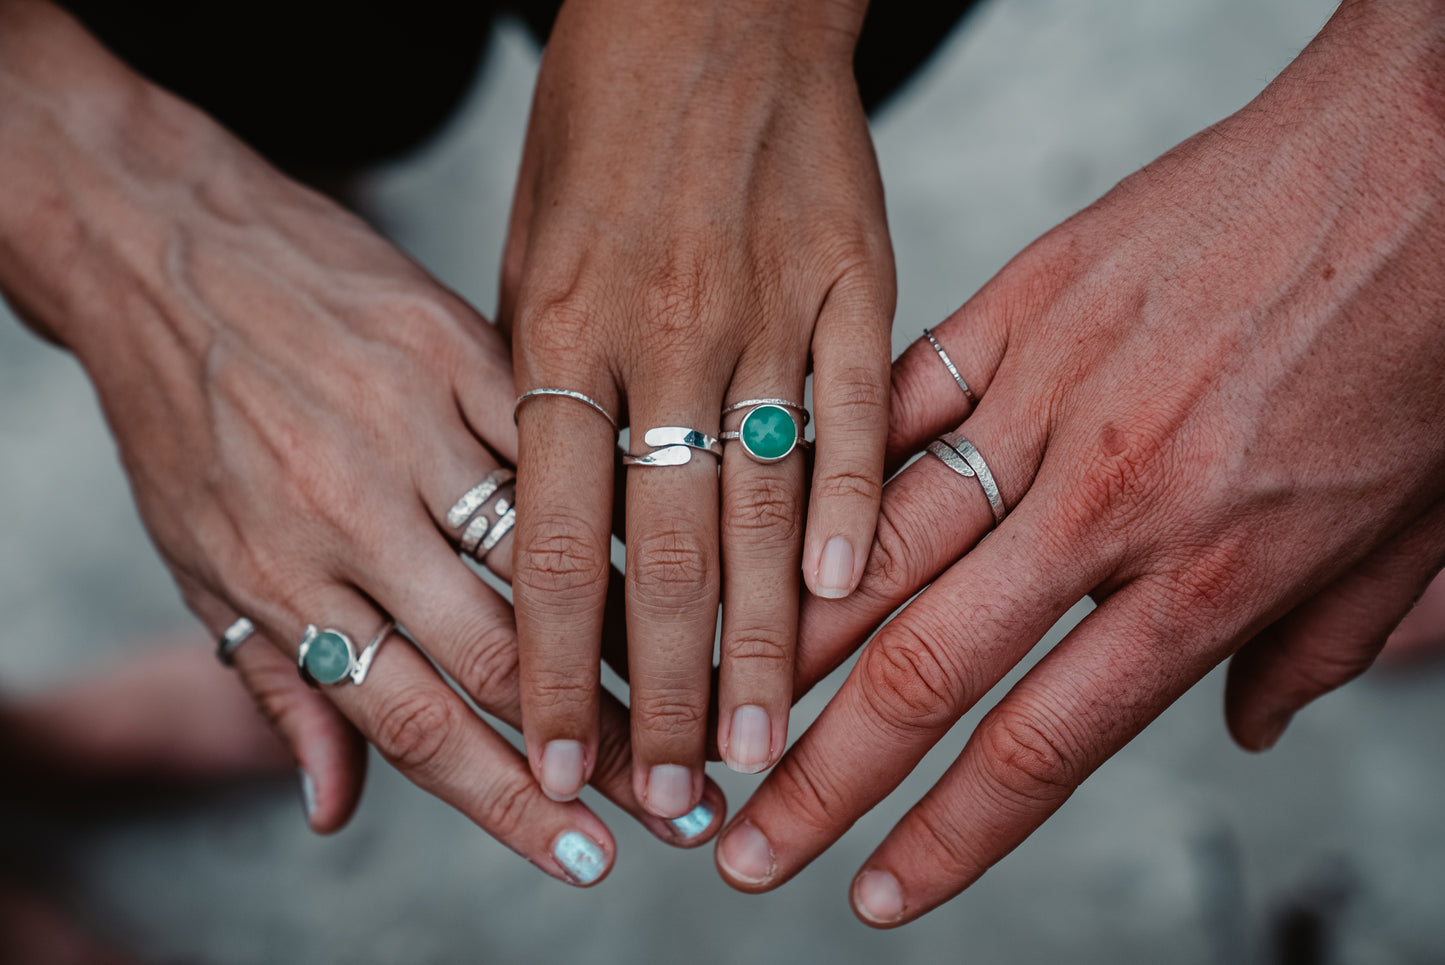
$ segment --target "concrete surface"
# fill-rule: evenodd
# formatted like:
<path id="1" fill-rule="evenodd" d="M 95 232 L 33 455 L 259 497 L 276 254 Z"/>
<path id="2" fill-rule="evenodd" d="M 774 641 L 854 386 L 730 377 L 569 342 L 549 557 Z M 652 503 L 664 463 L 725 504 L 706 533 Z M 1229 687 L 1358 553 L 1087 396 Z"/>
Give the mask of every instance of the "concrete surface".
<path id="1" fill-rule="evenodd" d="M 710 851 L 671 852 L 600 804 L 618 834 L 621 857 L 609 882 L 585 894 L 551 881 L 380 764 L 352 827 L 324 841 L 304 830 L 294 791 L 284 788 L 81 826 L 9 819 L 0 847 L 39 853 L 74 905 L 122 946 L 159 963 L 710 962 L 1182 962 L 1445 962 L 1445 843 L 1439 802 L 1445 799 L 1445 675 L 1435 670 L 1397 678 L 1374 673 L 1301 715 L 1275 752 L 1254 758 L 1235 750 L 1222 728 L 1220 676 L 1207 679 L 1101 771 L 1050 824 L 963 896 L 904 931 L 876 934 L 853 920 L 845 895 L 853 870 L 959 749 L 977 713 L 966 719 L 902 788 L 797 880 L 767 898 L 734 894 L 713 873 Z M 949 313 L 1024 244 L 1173 143 L 1244 104 L 1299 51 L 1331 12 L 1328 0 L 995 0 L 875 124 L 901 278 L 895 347 Z M 9 689 L 37 686 L 188 620 L 139 525 L 92 395 L 74 364 L 0 317 L 0 677 Z M 393 234 L 444 279 L 488 312 L 536 58 L 520 29 L 502 30 L 464 113 L 428 150 L 374 178 L 369 199 Z M 1282 934 L 1317 938 L 1318 955 L 1282 955 Z M 716 771 L 735 802 L 757 782 Z M 811 698 L 795 716 L 795 734 L 820 706 Z M 62 518 L 64 507 L 80 504 L 85 518 Z"/>

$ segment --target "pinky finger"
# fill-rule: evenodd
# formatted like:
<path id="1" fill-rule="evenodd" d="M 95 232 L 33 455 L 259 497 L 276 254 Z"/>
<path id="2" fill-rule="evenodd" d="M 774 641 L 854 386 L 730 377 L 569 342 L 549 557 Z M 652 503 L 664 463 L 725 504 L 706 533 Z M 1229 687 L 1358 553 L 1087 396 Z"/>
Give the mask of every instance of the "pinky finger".
<path id="1" fill-rule="evenodd" d="M 1226 719 L 1233 738 L 1245 750 L 1260 751 L 1272 748 L 1297 712 L 1314 700 L 1352 680 L 1371 665 L 1388 638 L 1445 563 L 1445 510 L 1444 506 L 1428 513 L 1332 584 L 1244 645 L 1230 661 L 1226 689 Z"/>

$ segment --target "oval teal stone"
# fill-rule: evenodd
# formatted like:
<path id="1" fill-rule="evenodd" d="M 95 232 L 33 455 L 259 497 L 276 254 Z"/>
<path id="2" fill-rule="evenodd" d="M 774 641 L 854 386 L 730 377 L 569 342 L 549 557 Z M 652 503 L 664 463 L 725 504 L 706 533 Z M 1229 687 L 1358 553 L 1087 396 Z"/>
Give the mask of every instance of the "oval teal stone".
<path id="1" fill-rule="evenodd" d="M 798 436 L 798 426 L 791 413 L 782 407 L 774 405 L 760 405 L 750 411 L 741 424 L 739 431 L 739 439 L 754 458 L 764 461 L 775 461 L 787 455 L 795 446 Z"/>
<path id="2" fill-rule="evenodd" d="M 345 678 L 350 669 L 352 660 L 351 649 L 346 639 L 336 631 L 323 630 L 313 639 L 308 648 L 305 660 L 306 670 L 318 683 L 331 684 L 339 682 Z"/>

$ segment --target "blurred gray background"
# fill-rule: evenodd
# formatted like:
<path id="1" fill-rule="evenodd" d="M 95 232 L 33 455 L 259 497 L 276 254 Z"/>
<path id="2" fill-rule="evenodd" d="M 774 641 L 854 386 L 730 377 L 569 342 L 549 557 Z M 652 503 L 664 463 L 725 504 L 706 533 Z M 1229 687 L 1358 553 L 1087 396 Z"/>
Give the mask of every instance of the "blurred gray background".
<path id="1" fill-rule="evenodd" d="M 1445 961 L 1445 754 L 1445 674 L 1436 668 L 1407 675 L 1374 673 L 1302 714 L 1274 752 L 1255 758 L 1234 749 L 1222 727 L 1220 675 L 1204 681 L 1086 785 L 1047 827 L 958 899 L 901 932 L 875 933 L 854 921 L 845 898 L 853 870 L 958 751 L 978 714 L 968 716 L 905 786 L 796 880 L 768 897 L 737 895 L 715 877 L 710 851 L 672 852 L 598 802 L 618 836 L 620 857 L 609 881 L 587 893 L 553 882 L 377 761 L 354 824 L 329 840 L 306 831 L 294 791 L 285 787 L 74 828 L 47 860 L 90 922 L 147 961 L 227 963 L 516 962 L 1282 962 L 1417 963 Z M 952 311 L 1023 245 L 1177 141 L 1243 105 L 1301 50 L 1334 8 L 1330 0 L 997 0 L 984 6 L 875 126 L 901 280 L 895 349 Z M 79 368 L 0 316 L 0 681 L 8 691 L 34 688 L 191 623 L 138 523 L 110 441 Z M 538 54 L 518 27 L 499 31 L 471 96 L 451 127 L 421 154 L 377 174 L 366 187 L 371 207 L 401 244 L 486 312 L 495 306 L 497 264 Z M 735 802 L 757 782 L 717 769 L 716 776 Z M 794 718 L 795 735 L 818 710 L 811 699 Z M 1280 951 L 1284 934 L 1295 936 L 1293 957 Z"/>

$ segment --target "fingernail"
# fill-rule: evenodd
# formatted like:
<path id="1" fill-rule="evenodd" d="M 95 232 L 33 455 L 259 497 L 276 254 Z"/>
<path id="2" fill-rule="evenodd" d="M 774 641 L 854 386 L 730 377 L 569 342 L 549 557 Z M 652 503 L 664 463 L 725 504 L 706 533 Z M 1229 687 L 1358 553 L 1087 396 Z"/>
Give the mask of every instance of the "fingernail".
<path id="1" fill-rule="evenodd" d="M 814 593 L 818 596 L 827 599 L 838 599 L 846 596 L 851 592 L 854 566 L 854 556 L 852 546 L 844 537 L 836 536 L 828 541 L 821 555 Z"/>
<path id="2" fill-rule="evenodd" d="M 743 821 L 729 830 L 719 844 L 717 853 L 719 862 L 730 875 L 738 880 L 754 884 L 763 883 L 772 877 L 775 870 L 775 861 L 771 847 L 765 836 L 747 821 Z"/>
<path id="3" fill-rule="evenodd" d="M 732 717 L 725 758 L 728 766 L 735 771 L 751 774 L 761 771 L 769 764 L 771 756 L 771 725 L 768 713 L 761 707 L 754 705 L 742 705 L 735 710 Z"/>
<path id="4" fill-rule="evenodd" d="M 304 768 L 298 768 L 298 772 L 303 809 L 308 825 L 311 823 L 312 817 L 316 809 L 316 793 L 315 784 L 312 778 Z"/>
<path id="5" fill-rule="evenodd" d="M 1288 710 L 1280 710 L 1269 716 L 1264 722 L 1260 750 L 1269 750 L 1276 744 L 1292 720 L 1293 712 Z"/>
<path id="6" fill-rule="evenodd" d="M 668 823 L 683 839 L 690 839 L 696 837 L 704 832 L 711 826 L 715 816 L 715 811 L 707 801 L 703 801 L 689 812 L 681 817 L 673 819 Z"/>
<path id="7" fill-rule="evenodd" d="M 854 898 L 855 906 L 861 916 L 874 923 L 883 924 L 895 923 L 901 918 L 903 910 L 903 899 L 898 881 L 890 872 L 871 870 L 858 875 L 854 885 Z"/>
<path id="8" fill-rule="evenodd" d="M 564 802 L 574 799 L 579 793 L 585 781 L 583 765 L 584 746 L 576 740 L 555 740 L 546 744 L 541 761 L 541 786 L 545 794 L 554 801 Z"/>
<path id="9" fill-rule="evenodd" d="M 554 844 L 552 852 L 555 859 L 573 881 L 579 884 L 586 885 L 596 881 L 606 869 L 607 861 L 605 852 L 601 847 L 581 832 L 570 831 L 561 835 Z"/>
<path id="10" fill-rule="evenodd" d="M 647 794 L 647 804 L 650 811 L 661 818 L 678 818 L 686 814 L 692 807 L 692 771 L 680 765 L 665 764 L 655 766 L 650 770 Z"/>

